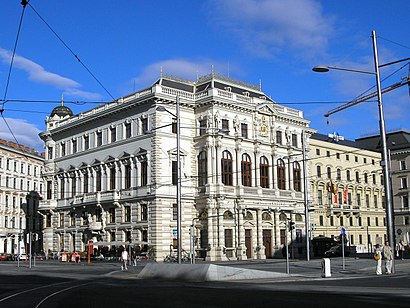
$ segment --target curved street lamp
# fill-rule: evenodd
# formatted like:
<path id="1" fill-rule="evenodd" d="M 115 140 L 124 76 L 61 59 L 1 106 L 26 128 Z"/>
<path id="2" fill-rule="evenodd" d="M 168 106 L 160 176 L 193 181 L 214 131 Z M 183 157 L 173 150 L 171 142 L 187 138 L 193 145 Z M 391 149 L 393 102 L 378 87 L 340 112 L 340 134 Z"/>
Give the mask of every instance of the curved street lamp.
<path id="1" fill-rule="evenodd" d="M 315 72 L 327 72 L 332 69 L 361 73 L 376 75 L 376 80 L 378 103 L 380 136 L 382 147 L 382 160 L 381 164 L 383 168 L 384 181 L 384 185 L 386 205 L 387 234 L 389 242 L 393 244 L 395 241 L 394 234 L 394 212 L 392 200 L 392 195 L 390 173 L 390 163 L 387 146 L 386 132 L 383 108 L 382 103 L 382 94 L 379 68 L 392 64 L 407 60 L 405 59 L 382 65 L 378 65 L 378 54 L 375 31 L 372 31 L 372 35 L 374 56 L 374 64 L 375 70 L 374 72 L 340 67 L 320 65 L 316 66 L 312 69 Z M 394 256 L 393 254 L 392 267 L 393 274 L 395 269 L 394 262 Z"/>

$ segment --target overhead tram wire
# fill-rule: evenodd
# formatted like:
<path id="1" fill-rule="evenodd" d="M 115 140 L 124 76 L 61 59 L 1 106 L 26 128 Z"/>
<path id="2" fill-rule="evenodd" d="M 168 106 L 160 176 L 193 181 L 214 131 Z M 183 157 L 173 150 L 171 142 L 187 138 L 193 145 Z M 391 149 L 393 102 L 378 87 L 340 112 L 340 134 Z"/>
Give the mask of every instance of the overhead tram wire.
<path id="1" fill-rule="evenodd" d="M 26 6 L 30 0 L 22 0 L 21 5 L 22 3 L 23 8 L 19 24 L 15 42 L 12 55 L 7 78 L 4 96 L 3 97 L 3 102 L 1 103 L 2 107 L 1 106 L 1 111 L 2 113 L 4 109 L 4 105 L 6 102 L 7 94 L 10 81 L 11 77 L 11 73 L 17 48 L 18 41 L 21 30 L 23 20 Z"/>
<path id="2" fill-rule="evenodd" d="M 74 52 L 53 29 L 47 22 L 35 9 L 30 3 L 29 6 L 35 13 L 45 24 L 50 30 L 57 38 L 69 51 L 85 69 L 94 79 L 105 91 L 115 102 L 115 98 L 113 96 L 107 89 L 91 71 L 81 60 L 78 55 L 74 53 Z"/>

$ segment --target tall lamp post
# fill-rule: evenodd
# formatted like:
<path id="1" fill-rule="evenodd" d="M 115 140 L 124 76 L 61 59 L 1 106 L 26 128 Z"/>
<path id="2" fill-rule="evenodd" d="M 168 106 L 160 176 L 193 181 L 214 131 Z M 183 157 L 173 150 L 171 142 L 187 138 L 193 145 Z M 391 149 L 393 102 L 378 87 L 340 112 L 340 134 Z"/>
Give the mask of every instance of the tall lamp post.
<path id="1" fill-rule="evenodd" d="M 182 219 L 181 208 L 181 173 L 180 150 L 180 99 L 178 95 L 176 97 L 176 110 L 175 114 L 174 114 L 162 106 L 157 107 L 156 111 L 164 111 L 169 113 L 175 118 L 176 122 L 176 128 L 177 150 L 177 183 L 176 192 L 177 214 L 177 256 L 178 264 L 181 264 L 182 258 L 182 238 L 181 223 Z"/>
<path id="2" fill-rule="evenodd" d="M 375 71 L 367 71 L 331 66 L 326 66 L 322 65 L 316 66 L 312 69 L 315 72 L 327 72 L 332 69 L 353 72 L 369 74 L 375 75 L 376 79 L 377 93 L 378 100 L 379 122 L 380 135 L 382 148 L 382 160 L 381 164 L 383 168 L 386 208 L 387 230 L 388 240 L 393 246 L 394 240 L 394 212 L 392 200 L 391 182 L 390 175 L 390 163 L 388 153 L 386 138 L 386 132 L 382 101 L 382 92 L 380 78 L 380 68 L 385 66 L 403 61 L 409 59 L 405 59 L 389 63 L 383 65 L 379 65 L 378 60 L 378 54 L 375 31 L 372 31 L 372 35 L 374 56 L 374 63 Z M 394 254 L 392 262 L 393 263 L 392 270 L 394 273 Z M 342 111 L 342 108 L 338 109 Z"/>

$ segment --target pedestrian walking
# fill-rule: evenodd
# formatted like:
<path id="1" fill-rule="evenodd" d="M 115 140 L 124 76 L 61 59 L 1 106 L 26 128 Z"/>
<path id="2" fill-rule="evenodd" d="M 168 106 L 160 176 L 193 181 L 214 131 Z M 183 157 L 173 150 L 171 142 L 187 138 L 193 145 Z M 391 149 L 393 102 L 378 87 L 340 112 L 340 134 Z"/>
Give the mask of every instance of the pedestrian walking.
<path id="1" fill-rule="evenodd" d="M 123 252 L 122 250 L 121 257 L 122 263 L 121 270 L 128 270 L 127 265 L 128 257 L 128 253 L 125 247 L 124 246 Z"/>
<path id="2" fill-rule="evenodd" d="M 392 259 L 393 251 L 387 240 L 383 248 L 383 257 L 385 261 L 385 266 L 386 274 L 391 274 L 392 266 Z"/>
<path id="3" fill-rule="evenodd" d="M 404 260 L 405 251 L 405 247 L 406 247 L 403 240 L 402 242 L 401 240 L 401 259 Z"/>
<path id="4" fill-rule="evenodd" d="M 382 254 L 379 243 L 378 245 L 377 243 L 375 247 L 374 258 L 377 263 L 376 270 L 376 274 L 378 275 L 382 275 Z"/>

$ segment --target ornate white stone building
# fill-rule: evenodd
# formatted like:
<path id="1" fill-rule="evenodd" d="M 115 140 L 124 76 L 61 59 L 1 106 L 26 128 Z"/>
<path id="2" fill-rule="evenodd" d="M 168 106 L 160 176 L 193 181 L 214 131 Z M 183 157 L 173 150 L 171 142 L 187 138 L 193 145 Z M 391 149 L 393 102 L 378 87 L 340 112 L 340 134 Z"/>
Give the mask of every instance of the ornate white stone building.
<path id="1" fill-rule="evenodd" d="M 23 238 L 26 228 L 26 223 L 28 223 L 31 231 L 36 232 L 41 236 L 41 217 L 32 211 L 38 204 L 38 195 L 44 188 L 41 173 L 43 167 L 44 157 L 39 153 L 33 149 L 13 142 L 0 139 L 0 253 L 18 254 L 19 248 L 22 253 L 26 247 Z M 35 243 L 36 248 L 32 252 L 39 252 L 42 248 L 40 242 Z M 28 207 L 29 209 L 30 218 L 26 219 L 26 213 Z M 29 196 L 36 196 L 35 200 Z"/>
<path id="2" fill-rule="evenodd" d="M 349 245 L 355 246 L 358 253 L 371 251 L 374 244 L 383 244 L 386 239 L 386 225 L 384 201 L 384 188 L 382 180 L 382 170 L 380 165 L 381 157 L 380 153 L 365 149 L 355 141 L 345 140 L 336 134 L 325 135 L 321 134 L 313 134 L 310 140 L 310 178 L 314 215 L 312 233 L 314 237 L 321 236 L 339 238 L 342 226 L 346 231 L 346 235 Z"/>
<path id="3" fill-rule="evenodd" d="M 194 225 L 196 255 L 210 260 L 245 259 L 264 259 L 282 253 L 283 245 L 291 239 L 284 226 L 288 218 L 296 223 L 295 254 L 305 254 L 304 235 L 304 194 L 302 165 L 297 160 L 302 156 L 302 131 L 308 140 L 313 131 L 301 111 L 278 105 L 256 86 L 212 74 L 193 82 L 163 76 L 150 87 L 74 116 L 66 106 L 57 106 L 46 120 L 46 130 L 40 134 L 45 143 L 46 155 L 44 178 L 46 185 L 46 194 L 40 204 L 40 210 L 47 217 L 44 221 L 44 245 L 54 250 L 85 250 L 88 241 L 147 241 L 155 248 L 157 260 L 162 260 L 177 244 L 177 209 L 176 205 L 177 155 L 175 117 L 171 114 L 157 109 L 162 106 L 175 115 L 176 97 L 180 98 L 180 151 L 182 170 L 181 188 L 182 230 L 182 249 L 188 251 L 190 247 L 190 225 Z"/>

